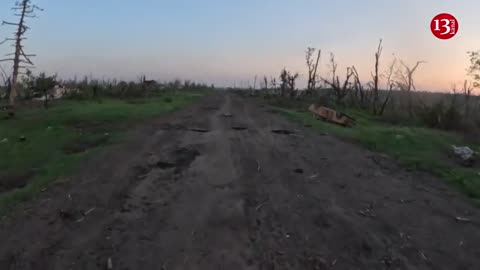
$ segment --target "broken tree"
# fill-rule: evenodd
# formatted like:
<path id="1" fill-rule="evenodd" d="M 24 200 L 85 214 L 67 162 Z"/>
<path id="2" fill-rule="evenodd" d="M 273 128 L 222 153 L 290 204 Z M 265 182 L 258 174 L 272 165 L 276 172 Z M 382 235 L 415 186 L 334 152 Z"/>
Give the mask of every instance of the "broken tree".
<path id="1" fill-rule="evenodd" d="M 9 114 L 13 117 L 15 110 L 15 103 L 18 92 L 18 85 L 17 83 L 18 75 L 23 73 L 19 70 L 23 68 L 33 67 L 33 63 L 29 58 L 36 56 L 32 54 L 26 54 L 23 48 L 22 41 L 26 39 L 24 36 L 26 32 L 29 28 L 26 24 L 26 18 L 36 18 L 35 11 L 38 10 L 42 10 L 37 5 L 32 4 L 30 0 L 23 0 L 16 3 L 12 9 L 16 12 L 20 12 L 13 14 L 19 18 L 19 22 L 15 23 L 4 21 L 3 20 L 2 25 L 10 25 L 18 27 L 13 38 L 6 38 L 4 41 L 0 42 L 0 45 L 8 41 L 13 41 L 14 52 L 5 56 L 14 58 L 1 59 L 0 62 L 13 61 L 13 73 L 10 79 L 9 110 Z"/>

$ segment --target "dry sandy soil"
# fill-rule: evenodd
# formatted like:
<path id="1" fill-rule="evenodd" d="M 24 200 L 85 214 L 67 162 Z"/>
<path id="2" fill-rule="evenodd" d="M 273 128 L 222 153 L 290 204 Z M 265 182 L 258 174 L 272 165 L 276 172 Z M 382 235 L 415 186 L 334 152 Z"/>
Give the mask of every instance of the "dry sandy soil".
<path id="1" fill-rule="evenodd" d="M 469 204 L 465 197 L 432 176 L 405 171 L 389 158 L 325 135 L 319 134 L 289 122 L 255 101 L 228 94 L 215 94 L 187 109 L 151 122 L 131 132 L 128 142 L 111 148 L 83 165 L 82 170 L 68 182 L 54 186 L 35 201 L 23 206 L 0 224 L 0 269 L 117 269 L 121 270 L 154 269 L 168 270 L 179 269 L 393 269 L 480 269 L 480 211 Z M 456 220 L 458 216 L 469 220 Z M 273 130 L 291 131 L 277 133 Z"/>

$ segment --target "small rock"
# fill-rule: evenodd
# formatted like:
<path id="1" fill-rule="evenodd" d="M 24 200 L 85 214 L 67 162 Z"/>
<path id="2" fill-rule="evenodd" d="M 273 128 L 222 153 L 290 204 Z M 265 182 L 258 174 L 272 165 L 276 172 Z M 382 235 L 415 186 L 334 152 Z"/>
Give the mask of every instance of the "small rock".
<path id="1" fill-rule="evenodd" d="M 456 156 L 461 159 L 464 164 L 464 165 L 469 166 L 473 165 L 473 164 L 475 157 L 475 152 L 470 148 L 465 146 L 463 147 L 458 147 L 454 145 L 452 145 L 452 148 L 455 155 Z"/>
<path id="2" fill-rule="evenodd" d="M 467 218 L 461 217 L 457 217 L 454 219 L 458 222 L 466 223 L 470 223 L 471 221 L 472 220 Z"/>
<path id="3" fill-rule="evenodd" d="M 111 260 L 110 256 L 107 261 L 107 270 L 112 270 L 113 268 L 112 258 Z"/>

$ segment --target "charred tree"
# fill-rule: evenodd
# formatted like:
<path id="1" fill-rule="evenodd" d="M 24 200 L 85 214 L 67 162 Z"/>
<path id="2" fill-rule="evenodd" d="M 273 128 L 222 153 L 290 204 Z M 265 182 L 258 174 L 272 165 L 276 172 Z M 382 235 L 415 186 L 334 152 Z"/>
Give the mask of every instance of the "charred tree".
<path id="1" fill-rule="evenodd" d="M 416 90 L 416 88 L 414 82 L 414 74 L 415 72 L 422 63 L 427 63 L 424 61 L 417 61 L 415 65 L 412 67 L 407 66 L 403 61 L 399 61 L 403 67 L 403 69 L 399 69 L 397 72 L 397 76 L 399 77 L 399 82 L 397 82 L 398 85 L 400 89 L 401 90 L 407 94 L 407 103 L 409 116 L 413 116 L 413 108 L 412 91 Z"/>
<path id="2" fill-rule="evenodd" d="M 372 103 L 373 111 L 373 115 L 377 115 L 378 111 L 379 101 L 379 65 L 381 54 L 383 49 L 382 45 L 382 41 L 380 38 L 380 40 L 377 51 L 375 54 L 375 70 L 373 75 L 372 73 L 373 81 L 373 105 Z"/>
<path id="3" fill-rule="evenodd" d="M 331 53 L 330 60 L 330 64 L 332 75 L 332 80 L 330 81 L 326 79 L 321 79 L 324 83 L 332 88 L 335 95 L 336 101 L 337 103 L 341 103 L 343 100 L 347 95 L 350 89 L 348 88 L 351 86 L 350 79 L 354 76 L 354 72 L 351 67 L 347 67 L 345 79 L 342 85 L 340 82 L 339 76 L 336 73 L 338 65 L 335 60 L 335 57 L 333 53 Z"/>
<path id="4" fill-rule="evenodd" d="M 316 61 L 314 61 L 314 54 L 316 50 L 317 49 L 313 48 L 308 47 L 306 53 L 306 63 L 308 68 L 308 72 L 307 93 L 312 94 L 315 89 L 316 89 L 318 65 L 320 60 L 321 54 L 321 50 L 318 50 L 317 54 Z"/>
<path id="5" fill-rule="evenodd" d="M 2 44 L 8 41 L 13 41 L 13 46 L 16 52 L 6 55 L 13 58 L 0 59 L 0 62 L 13 61 L 13 71 L 10 80 L 9 109 L 10 116 L 14 116 L 15 112 L 15 104 L 18 93 L 18 86 L 17 82 L 19 74 L 22 74 L 21 69 L 34 66 L 34 65 L 30 58 L 36 56 L 32 54 L 26 54 L 23 48 L 22 41 L 26 39 L 25 34 L 29 28 L 26 24 L 26 18 L 36 18 L 35 10 L 43 10 L 35 5 L 29 0 L 22 0 L 17 2 L 13 8 L 14 12 L 19 12 L 14 14 L 16 16 L 20 18 L 18 23 L 3 21 L 1 25 L 8 25 L 18 27 L 13 38 L 7 38 L 3 41 L 0 44 Z"/>

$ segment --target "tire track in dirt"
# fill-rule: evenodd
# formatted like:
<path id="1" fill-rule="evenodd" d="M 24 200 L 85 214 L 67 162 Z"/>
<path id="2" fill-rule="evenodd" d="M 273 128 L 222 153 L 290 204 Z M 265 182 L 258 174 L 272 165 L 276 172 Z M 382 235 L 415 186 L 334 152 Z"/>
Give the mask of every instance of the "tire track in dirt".
<path id="1" fill-rule="evenodd" d="M 389 158 L 295 125 L 270 112 L 255 101 L 230 94 L 215 94 L 189 109 L 155 121 L 133 133 L 131 142 L 115 148 L 85 164 L 84 169 L 71 183 L 55 187 L 36 202 L 29 204 L 12 219 L 0 224 L 0 269 L 105 269 L 110 258 L 114 269 L 387 269 L 475 269 L 480 263 L 480 214 L 461 195 L 431 176 L 405 171 Z M 467 216 L 474 222 L 464 223 L 455 222 L 455 216 Z"/>

